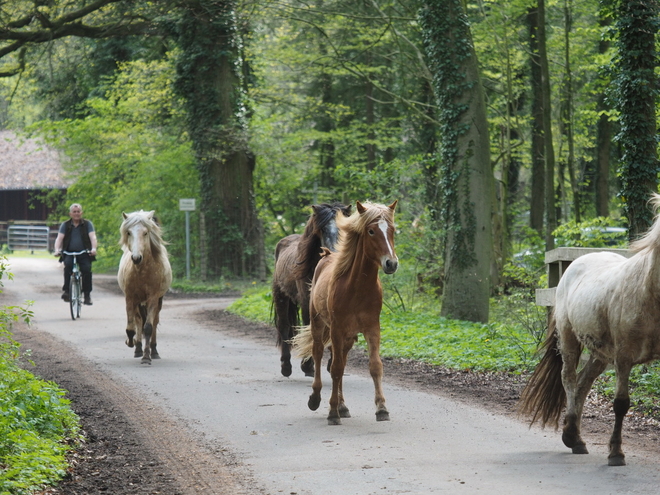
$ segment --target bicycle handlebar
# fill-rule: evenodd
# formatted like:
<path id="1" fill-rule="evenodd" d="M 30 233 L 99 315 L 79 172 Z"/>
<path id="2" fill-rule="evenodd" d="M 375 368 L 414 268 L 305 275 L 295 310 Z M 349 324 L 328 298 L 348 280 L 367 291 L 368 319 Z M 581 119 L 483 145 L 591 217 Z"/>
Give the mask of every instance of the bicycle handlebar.
<path id="1" fill-rule="evenodd" d="M 80 255 L 87 253 L 89 253 L 89 250 L 82 250 L 84 251 L 77 252 L 61 251 L 62 254 L 67 255 L 77 256 Z"/>

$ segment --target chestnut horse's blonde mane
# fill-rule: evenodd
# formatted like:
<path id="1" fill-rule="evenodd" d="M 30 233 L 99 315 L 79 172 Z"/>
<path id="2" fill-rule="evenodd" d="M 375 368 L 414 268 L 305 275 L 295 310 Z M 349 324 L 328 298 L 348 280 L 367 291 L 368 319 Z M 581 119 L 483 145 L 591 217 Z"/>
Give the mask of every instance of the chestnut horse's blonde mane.
<path id="1" fill-rule="evenodd" d="M 379 220 L 383 219 L 387 221 L 389 227 L 394 225 L 393 210 L 388 206 L 376 203 L 365 202 L 361 204 L 367 209 L 362 213 L 357 210 L 349 217 L 337 216 L 336 222 L 340 232 L 338 242 L 336 248 L 336 252 L 331 254 L 334 258 L 333 270 L 331 281 L 333 283 L 340 277 L 349 271 L 355 258 L 361 236 L 366 226 Z"/>
<path id="2" fill-rule="evenodd" d="M 153 211 L 147 212 L 142 210 L 126 214 L 126 217 L 122 223 L 120 229 L 120 244 L 123 249 L 131 250 L 128 244 L 128 232 L 134 225 L 141 224 L 146 227 L 149 234 L 150 243 L 152 256 L 156 259 L 160 259 L 166 252 L 164 248 L 166 243 L 162 238 L 162 232 L 160 227 L 153 219 Z"/>
<path id="3" fill-rule="evenodd" d="M 653 224 L 644 235 L 630 244 L 629 249 L 636 253 L 645 250 L 653 250 L 660 247 L 660 216 L 657 214 L 660 209 L 660 194 L 654 193 L 649 201 L 652 205 L 655 216 Z"/>

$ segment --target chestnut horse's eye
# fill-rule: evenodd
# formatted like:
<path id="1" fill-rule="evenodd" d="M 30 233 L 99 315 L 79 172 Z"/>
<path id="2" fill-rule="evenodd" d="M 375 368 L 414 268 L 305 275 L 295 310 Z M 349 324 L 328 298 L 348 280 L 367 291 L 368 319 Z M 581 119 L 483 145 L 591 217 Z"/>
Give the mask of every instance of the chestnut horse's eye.
<path id="1" fill-rule="evenodd" d="M 369 229 L 368 231 L 369 235 L 373 236 L 375 232 L 374 231 L 373 229 Z"/>

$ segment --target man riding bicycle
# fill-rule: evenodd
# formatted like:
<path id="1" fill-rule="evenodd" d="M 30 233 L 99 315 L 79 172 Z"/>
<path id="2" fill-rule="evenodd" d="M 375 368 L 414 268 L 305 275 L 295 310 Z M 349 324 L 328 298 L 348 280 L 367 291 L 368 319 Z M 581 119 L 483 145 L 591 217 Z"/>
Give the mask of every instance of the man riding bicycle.
<path id="1" fill-rule="evenodd" d="M 60 262 L 64 262 L 64 282 L 62 298 L 65 302 L 70 302 L 69 287 L 73 265 L 73 255 L 63 255 L 62 251 L 75 252 L 86 250 L 89 252 L 76 257 L 82 274 L 82 282 L 85 305 L 92 305 L 91 295 L 92 287 L 92 263 L 95 259 L 97 247 L 97 240 L 95 230 L 92 222 L 82 218 L 82 208 L 80 204 L 74 203 L 69 208 L 70 219 L 61 224 L 54 246 L 55 255 L 60 257 Z"/>

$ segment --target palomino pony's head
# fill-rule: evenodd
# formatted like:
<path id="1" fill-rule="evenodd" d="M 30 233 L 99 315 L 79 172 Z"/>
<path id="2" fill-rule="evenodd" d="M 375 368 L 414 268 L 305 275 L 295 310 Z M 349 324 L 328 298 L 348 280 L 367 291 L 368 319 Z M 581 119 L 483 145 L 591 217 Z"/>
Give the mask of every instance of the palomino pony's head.
<path id="1" fill-rule="evenodd" d="M 340 238 L 336 250 L 343 255 L 339 257 L 335 272 L 336 276 L 344 273 L 349 269 L 357 249 L 362 245 L 363 255 L 382 267 L 383 271 L 387 274 L 393 274 L 398 268 L 398 258 L 395 252 L 394 243 L 395 228 L 394 223 L 394 212 L 397 201 L 388 206 L 380 204 L 365 202 L 364 204 L 357 201 L 357 211 L 347 218 L 338 217 L 337 222 L 340 232 Z"/>
<path id="2" fill-rule="evenodd" d="M 147 212 L 141 210 L 127 214 L 122 212 L 124 220 L 120 228 L 120 244 L 125 252 L 130 252 L 132 261 L 135 265 L 139 265 L 147 254 L 156 259 L 160 258 L 164 250 L 164 242 L 161 236 L 161 230 L 157 223 L 153 220 L 154 210 Z"/>

